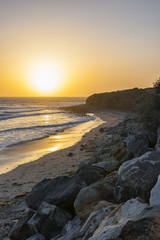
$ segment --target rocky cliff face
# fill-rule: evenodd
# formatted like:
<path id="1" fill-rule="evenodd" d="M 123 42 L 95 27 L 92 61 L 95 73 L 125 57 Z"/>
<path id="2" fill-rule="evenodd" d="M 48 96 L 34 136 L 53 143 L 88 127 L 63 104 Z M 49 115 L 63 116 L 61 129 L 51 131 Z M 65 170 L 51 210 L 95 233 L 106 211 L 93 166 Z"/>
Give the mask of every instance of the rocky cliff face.
<path id="1" fill-rule="evenodd" d="M 128 111 L 134 111 L 143 103 L 144 99 L 151 95 L 152 91 L 153 90 L 145 89 L 141 89 L 135 88 L 133 89 L 132 89 L 120 91 L 106 93 L 94 94 L 87 98 L 86 103 L 87 106 L 92 106 L 100 108 L 109 109 L 116 109 Z"/>

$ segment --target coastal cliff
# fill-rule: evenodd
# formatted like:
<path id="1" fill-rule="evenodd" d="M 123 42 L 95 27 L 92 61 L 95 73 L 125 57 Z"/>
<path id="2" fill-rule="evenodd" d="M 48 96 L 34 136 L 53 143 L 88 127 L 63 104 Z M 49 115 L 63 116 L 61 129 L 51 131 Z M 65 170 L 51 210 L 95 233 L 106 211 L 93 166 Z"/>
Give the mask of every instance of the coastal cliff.
<path id="1" fill-rule="evenodd" d="M 137 111 L 138 108 L 139 110 L 140 105 L 142 105 L 145 100 L 146 99 L 152 94 L 153 90 L 148 88 L 149 89 L 143 89 L 133 88 L 135 89 L 131 89 L 113 92 L 109 92 L 104 93 L 94 94 L 88 97 L 86 101 L 86 105 L 89 106 L 101 108 L 106 109 L 112 109 L 128 111 Z"/>
<path id="2" fill-rule="evenodd" d="M 130 113 L 120 121 L 117 125 L 110 127 L 103 125 L 92 139 L 84 144 L 83 141 L 79 149 L 87 155 L 89 153 L 87 161 L 80 163 L 76 171 L 69 175 L 64 175 L 49 179 L 45 179 L 35 185 L 25 199 L 26 203 L 29 208 L 25 210 L 21 217 L 13 227 L 10 233 L 10 239 L 15 240 L 102 240 L 108 240 L 112 239 L 117 240 L 155 240 L 160 239 L 159 223 L 160 213 L 160 137 L 160 121 L 159 119 L 160 99 L 159 95 L 155 95 L 150 89 L 133 89 L 109 93 L 95 94 L 88 98 L 85 105 L 70 107 L 65 109 L 81 113 L 96 109 L 113 109 L 134 112 L 141 108 L 141 117 L 137 114 Z M 67 155 L 74 159 L 74 151 Z"/>

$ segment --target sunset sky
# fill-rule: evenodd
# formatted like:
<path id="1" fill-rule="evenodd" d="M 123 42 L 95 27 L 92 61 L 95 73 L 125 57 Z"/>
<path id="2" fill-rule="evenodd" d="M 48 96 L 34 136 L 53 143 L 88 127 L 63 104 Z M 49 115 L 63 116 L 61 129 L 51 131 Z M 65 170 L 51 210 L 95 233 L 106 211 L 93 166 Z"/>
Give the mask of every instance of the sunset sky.
<path id="1" fill-rule="evenodd" d="M 150 87 L 155 80 L 160 77 L 160 0 L 0 0 L 0 96 L 88 96 L 94 93 L 125 89 L 136 87 Z"/>

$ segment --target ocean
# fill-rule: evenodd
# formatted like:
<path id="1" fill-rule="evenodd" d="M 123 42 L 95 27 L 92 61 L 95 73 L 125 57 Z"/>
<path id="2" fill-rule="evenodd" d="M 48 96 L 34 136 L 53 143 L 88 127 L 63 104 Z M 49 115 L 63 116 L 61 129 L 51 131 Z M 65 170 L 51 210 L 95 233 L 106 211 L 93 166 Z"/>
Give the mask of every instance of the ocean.
<path id="1" fill-rule="evenodd" d="M 86 116 L 82 116 L 59 109 L 59 107 L 76 105 L 85 103 L 85 98 L 54 98 L 50 97 L 42 98 L 34 97 L 36 98 L 0 98 L 0 174 L 11 170 L 19 165 L 36 159 L 50 152 L 73 145 L 70 143 L 57 147 L 57 138 L 58 133 L 66 131 L 68 129 L 77 129 L 72 136 L 78 134 L 78 136 L 74 141 L 70 138 L 70 142 L 77 142 L 83 134 L 100 124 L 102 122 L 95 116 L 90 114 Z M 65 141 L 69 143 L 69 138 Z M 64 142 L 62 138 L 61 143 Z"/>

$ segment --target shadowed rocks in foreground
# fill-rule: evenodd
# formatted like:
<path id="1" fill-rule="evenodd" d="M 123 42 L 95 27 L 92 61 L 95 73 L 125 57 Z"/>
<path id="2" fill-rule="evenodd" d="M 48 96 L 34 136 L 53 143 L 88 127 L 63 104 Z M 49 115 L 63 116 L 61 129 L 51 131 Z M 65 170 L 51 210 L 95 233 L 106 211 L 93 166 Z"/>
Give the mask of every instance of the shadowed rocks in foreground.
<path id="1" fill-rule="evenodd" d="M 56 205 L 72 213 L 74 212 L 73 205 L 75 199 L 80 189 L 97 181 L 104 176 L 105 172 L 100 168 L 92 166 L 87 166 L 85 165 L 78 173 L 72 176 L 61 176 L 54 179 L 46 179 L 39 183 L 32 189 L 31 193 L 27 195 L 26 200 L 28 206 L 34 209 L 37 209 L 43 201 L 47 202 L 48 203 Z"/>
<path id="2" fill-rule="evenodd" d="M 97 138 L 83 146 L 83 151 L 92 153 L 89 158 L 87 163 L 81 163 L 78 168 L 77 172 L 71 176 L 61 176 L 54 179 L 46 179 L 35 186 L 26 198 L 27 204 L 31 208 L 32 216 L 26 218 L 26 212 L 16 224 L 11 233 L 11 239 L 18 240 L 79 240 L 142 240 L 155 240 L 160 239 L 159 221 L 160 217 L 160 197 L 159 182 L 160 168 L 159 135 L 160 131 L 154 132 L 142 129 L 139 120 L 134 117 L 129 117 L 114 127 L 110 128 L 103 128 Z M 22 232 L 27 235 L 23 238 L 19 237 Z"/>

